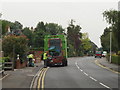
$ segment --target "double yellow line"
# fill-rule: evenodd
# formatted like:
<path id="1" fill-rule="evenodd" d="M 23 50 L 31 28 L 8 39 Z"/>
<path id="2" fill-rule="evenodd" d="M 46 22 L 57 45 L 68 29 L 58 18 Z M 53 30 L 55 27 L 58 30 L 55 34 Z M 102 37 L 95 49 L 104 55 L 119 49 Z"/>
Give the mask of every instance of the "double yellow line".
<path id="1" fill-rule="evenodd" d="M 42 68 L 39 74 L 38 82 L 37 86 L 38 90 L 40 90 L 42 87 L 42 90 L 44 89 L 44 81 L 46 73 L 47 69 L 48 71 L 48 66 L 47 68 Z"/>

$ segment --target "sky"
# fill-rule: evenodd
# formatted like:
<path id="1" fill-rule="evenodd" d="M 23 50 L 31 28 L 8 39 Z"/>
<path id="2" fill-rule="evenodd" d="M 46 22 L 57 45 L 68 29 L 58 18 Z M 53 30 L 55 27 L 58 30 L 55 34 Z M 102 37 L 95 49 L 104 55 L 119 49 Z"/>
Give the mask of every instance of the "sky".
<path id="1" fill-rule="evenodd" d="M 94 42 L 98 47 L 101 47 L 100 38 L 101 35 L 103 34 L 104 30 L 108 25 L 103 17 L 102 13 L 106 10 L 110 10 L 113 9 L 118 10 L 118 0 L 2 0 L 0 4 L 0 13 L 2 13 L 2 17 L 1 18 L 6 20 L 14 22 L 14 21 L 18 21 L 25 27 L 33 27 L 35 28 L 38 22 L 42 21 L 46 23 L 56 23 L 60 25 L 62 25 L 62 27 L 66 29 L 72 18 L 75 22 L 74 24 L 76 25 L 80 25 L 82 27 L 81 32 L 84 33 L 88 33 L 89 35 L 90 40 Z"/>

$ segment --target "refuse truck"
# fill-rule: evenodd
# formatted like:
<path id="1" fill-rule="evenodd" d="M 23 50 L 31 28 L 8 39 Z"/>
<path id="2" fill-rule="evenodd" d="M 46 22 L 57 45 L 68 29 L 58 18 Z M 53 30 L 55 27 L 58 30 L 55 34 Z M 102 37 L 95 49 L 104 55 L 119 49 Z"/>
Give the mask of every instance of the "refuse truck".
<path id="1" fill-rule="evenodd" d="M 67 58 L 67 45 L 66 36 L 64 35 L 46 35 L 44 38 L 44 51 L 47 51 L 48 53 L 47 67 L 48 66 L 57 66 L 55 65 L 67 66 L 68 65 Z"/>

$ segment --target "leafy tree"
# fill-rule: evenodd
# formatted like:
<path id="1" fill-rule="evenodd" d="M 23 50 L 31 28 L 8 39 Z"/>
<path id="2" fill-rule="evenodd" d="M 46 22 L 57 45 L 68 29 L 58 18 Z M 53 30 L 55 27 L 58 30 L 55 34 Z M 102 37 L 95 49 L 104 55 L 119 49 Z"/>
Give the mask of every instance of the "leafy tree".
<path id="1" fill-rule="evenodd" d="M 30 27 L 25 27 L 22 31 L 22 32 L 26 37 L 27 35 L 28 40 L 29 38 L 28 45 L 29 47 L 33 45 L 34 44 L 33 41 L 34 37 L 33 32 L 28 28 Z"/>
<path id="2" fill-rule="evenodd" d="M 73 22 L 75 21 L 71 20 L 71 22 L 67 28 L 67 32 L 68 46 L 70 47 L 72 45 L 74 48 L 73 52 L 75 52 L 75 55 L 78 56 L 79 55 L 81 50 L 79 49 L 81 49 L 80 46 L 81 42 L 80 38 L 82 37 L 82 33 L 80 32 L 81 28 L 79 25 L 74 25 Z M 68 48 L 70 49 L 72 48 Z M 74 56 L 74 53 L 73 54 Z"/>
<path id="3" fill-rule="evenodd" d="M 0 21 L 2 24 L 2 36 L 8 35 L 8 34 L 21 35 L 22 33 L 21 32 L 23 25 L 17 21 L 13 22 L 15 23 L 5 20 L 0 20 Z M 9 32 L 9 30 L 10 30 L 10 31 Z"/>
<path id="4" fill-rule="evenodd" d="M 0 21 L 2 24 L 2 34 L 3 36 L 7 34 L 6 33 L 8 32 L 8 28 L 12 25 L 10 24 L 14 24 L 12 22 L 5 20 L 0 20 Z"/>
<path id="5" fill-rule="evenodd" d="M 44 37 L 46 29 L 45 26 L 44 22 L 39 22 L 36 27 L 34 33 L 34 37 L 33 41 L 34 45 L 32 45 L 36 48 L 43 48 L 44 46 Z"/>
<path id="6" fill-rule="evenodd" d="M 62 34 L 64 32 L 64 28 L 63 30 L 62 26 L 59 25 L 54 23 L 46 23 L 45 27 L 46 25 L 46 33 L 49 34 L 54 35 L 58 34 Z"/>
<path id="7" fill-rule="evenodd" d="M 82 33 L 82 39 L 81 39 L 83 47 L 84 52 L 86 55 L 88 51 L 89 52 L 92 47 L 90 40 L 88 37 L 88 34 L 86 33 Z"/>
<path id="8" fill-rule="evenodd" d="M 120 44 L 120 34 L 119 36 L 120 32 L 120 25 L 119 27 L 120 21 L 120 16 L 119 18 L 120 14 L 120 11 L 112 10 L 108 10 L 110 11 L 105 11 L 103 12 L 103 16 L 108 24 L 110 24 L 109 28 L 105 28 L 104 31 L 103 35 L 101 37 L 101 44 L 103 47 L 103 49 L 108 50 L 109 50 L 109 43 L 110 45 L 109 41 L 109 37 L 110 39 L 109 34 L 110 32 L 108 31 L 112 30 L 112 51 L 118 52 L 116 51 L 120 50 L 120 46 L 119 48 Z"/>

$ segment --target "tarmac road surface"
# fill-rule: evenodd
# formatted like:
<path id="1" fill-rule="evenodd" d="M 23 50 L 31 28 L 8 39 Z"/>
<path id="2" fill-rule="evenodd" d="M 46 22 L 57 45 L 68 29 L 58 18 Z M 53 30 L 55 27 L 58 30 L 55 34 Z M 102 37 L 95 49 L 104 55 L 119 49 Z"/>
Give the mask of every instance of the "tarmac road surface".
<path id="1" fill-rule="evenodd" d="M 47 88 L 102 88 L 102 90 L 103 90 L 103 87 L 106 90 L 112 90 L 112 88 L 118 88 L 118 74 L 112 72 L 103 68 L 102 68 L 95 64 L 95 60 L 100 58 L 88 57 L 78 57 L 76 58 L 68 58 L 68 66 L 66 67 L 51 67 L 47 70 L 45 78 L 44 87 Z"/>

